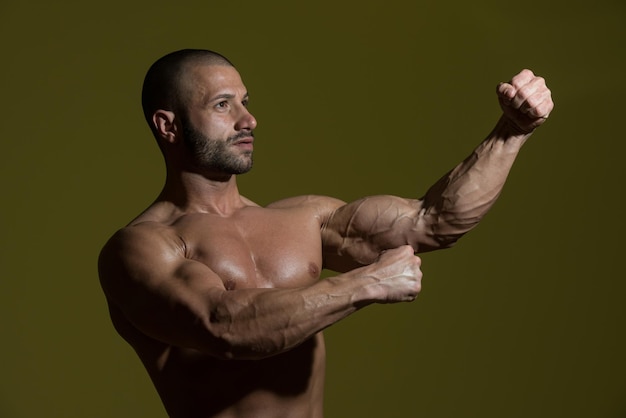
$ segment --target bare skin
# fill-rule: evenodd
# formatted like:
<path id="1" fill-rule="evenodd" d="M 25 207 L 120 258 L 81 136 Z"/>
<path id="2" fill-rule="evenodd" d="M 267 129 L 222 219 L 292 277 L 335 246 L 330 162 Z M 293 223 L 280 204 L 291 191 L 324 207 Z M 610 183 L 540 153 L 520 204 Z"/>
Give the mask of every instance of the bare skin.
<path id="1" fill-rule="evenodd" d="M 178 418 L 215 417 L 322 417 L 325 352 L 322 330 L 371 303 L 413 302 L 421 289 L 420 259 L 414 253 L 446 248 L 476 225 L 498 197 L 517 153 L 535 128 L 543 123 L 554 106 L 544 80 L 525 69 L 508 83 L 499 84 L 497 93 L 504 113 L 493 131 L 468 158 L 432 186 L 421 200 L 378 195 L 350 203 L 323 196 L 295 197 L 262 208 L 239 194 L 235 176 L 202 163 L 184 144 L 180 118 L 171 111 L 158 110 L 152 119 L 167 162 L 167 181 L 160 196 L 147 210 L 113 236 L 105 246 L 99 259 L 99 272 L 115 329 L 132 345 L 148 371 L 170 416 Z M 250 164 L 253 145 L 252 132 L 257 123 L 247 108 L 247 92 L 236 70 L 228 65 L 195 66 L 188 77 L 194 92 L 187 104 L 189 122 L 202 134 L 222 142 L 232 161 L 243 166 Z M 338 271 L 338 275 L 319 281 L 322 268 Z"/>

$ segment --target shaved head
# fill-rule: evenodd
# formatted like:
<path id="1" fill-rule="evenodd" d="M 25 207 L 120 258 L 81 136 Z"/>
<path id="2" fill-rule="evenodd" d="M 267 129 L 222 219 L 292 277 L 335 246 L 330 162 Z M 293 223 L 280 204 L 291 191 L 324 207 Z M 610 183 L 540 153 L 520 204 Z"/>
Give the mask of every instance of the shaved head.
<path id="1" fill-rule="evenodd" d="M 155 111 L 159 109 L 168 110 L 177 113 L 183 110 L 183 106 L 187 99 L 187 93 L 184 87 L 191 68 L 197 65 L 213 65 L 234 66 L 229 60 L 220 54 L 209 50 L 193 49 L 184 49 L 167 54 L 155 62 L 148 71 L 145 77 L 142 92 L 142 105 L 145 118 L 153 131 L 152 117 Z"/>

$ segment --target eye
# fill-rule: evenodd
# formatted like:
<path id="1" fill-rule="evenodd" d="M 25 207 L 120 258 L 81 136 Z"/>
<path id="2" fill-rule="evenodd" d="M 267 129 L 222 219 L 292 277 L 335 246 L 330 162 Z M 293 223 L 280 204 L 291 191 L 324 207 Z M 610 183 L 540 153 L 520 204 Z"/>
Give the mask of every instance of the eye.
<path id="1" fill-rule="evenodd" d="M 221 109 L 227 108 L 228 106 L 228 102 L 226 101 L 222 101 L 216 104 L 216 108 Z"/>
<path id="2" fill-rule="evenodd" d="M 250 100 L 246 99 L 241 102 L 243 106 L 247 108 L 249 104 L 249 101 Z"/>

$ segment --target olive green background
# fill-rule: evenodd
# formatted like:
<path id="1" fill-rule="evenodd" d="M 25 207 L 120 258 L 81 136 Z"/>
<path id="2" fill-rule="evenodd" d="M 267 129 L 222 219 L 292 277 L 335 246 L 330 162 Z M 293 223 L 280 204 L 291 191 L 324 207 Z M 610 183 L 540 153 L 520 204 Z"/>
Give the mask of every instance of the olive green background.
<path id="1" fill-rule="evenodd" d="M 152 61 L 172 50 L 189 47 L 215 49 L 235 61 L 251 94 L 251 109 L 259 121 L 254 171 L 240 178 L 241 193 L 262 204 L 291 195 L 315 193 L 350 199 L 382 193 L 419 197 L 433 181 L 467 155 L 489 131 L 499 116 L 494 87 L 527 66 L 547 79 L 557 105 L 549 122 L 534 135 L 519 157 L 502 197 L 480 226 L 450 250 L 423 255 L 424 289 L 415 304 L 370 306 L 328 330 L 326 417 L 626 417 L 626 285 L 624 281 L 624 158 L 626 5 L 620 0 L 519 2 L 495 1 L 454 2 L 390 0 L 292 2 L 250 1 L 209 2 L 169 1 L 48 2 L 3 0 L 0 4 L 1 149 L 0 354 L 0 418 L 166 417 L 140 361 L 111 327 L 96 275 L 96 255 L 108 236 L 148 205 L 160 190 L 164 172 L 161 158 L 141 115 L 139 96 L 143 75 Z"/>

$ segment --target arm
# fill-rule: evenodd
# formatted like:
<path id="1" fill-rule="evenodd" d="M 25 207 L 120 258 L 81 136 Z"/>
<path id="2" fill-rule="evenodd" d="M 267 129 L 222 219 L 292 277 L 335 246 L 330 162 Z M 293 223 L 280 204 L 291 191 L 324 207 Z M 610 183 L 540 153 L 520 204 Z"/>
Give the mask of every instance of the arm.
<path id="1" fill-rule="evenodd" d="M 497 92 L 503 115 L 487 138 L 462 162 L 433 185 L 421 199 L 406 199 L 389 196 L 368 197 L 338 208 L 332 213 L 323 227 L 324 256 L 327 267 L 339 271 L 346 271 L 359 265 L 365 265 L 373 261 L 384 250 L 407 244 L 412 246 L 416 252 L 421 252 L 450 247 L 462 236 L 476 226 L 498 198 L 515 159 L 522 146 L 536 128 L 546 120 L 553 107 L 550 93 L 543 79 L 534 75 L 530 70 L 524 70 L 512 79 L 510 83 L 500 83 Z"/>
<path id="2" fill-rule="evenodd" d="M 373 265 L 301 288 L 285 289 L 248 289 L 226 290 L 221 279 L 206 265 L 184 257 L 184 247 L 179 238 L 165 227 L 139 225 L 121 230 L 104 247 L 99 260 L 99 272 L 102 286 L 109 302 L 121 310 L 125 318 L 136 328 L 149 337 L 172 345 L 196 349 L 222 359 L 256 359 L 275 355 L 295 347 L 326 327 L 371 303 L 389 303 L 414 300 L 420 289 L 421 273 L 419 269 L 419 260 L 408 247 L 390 252 Z"/>

